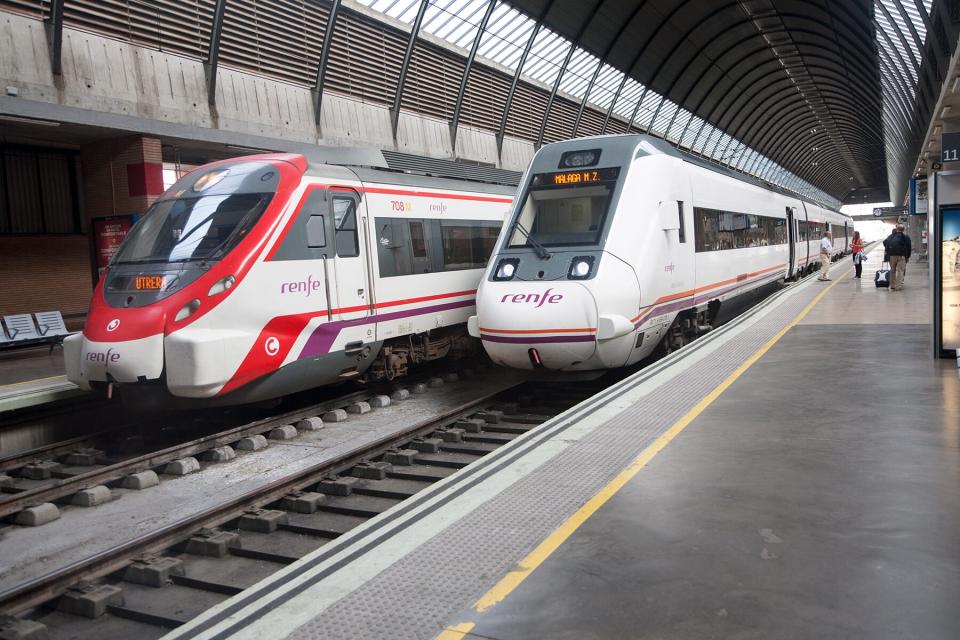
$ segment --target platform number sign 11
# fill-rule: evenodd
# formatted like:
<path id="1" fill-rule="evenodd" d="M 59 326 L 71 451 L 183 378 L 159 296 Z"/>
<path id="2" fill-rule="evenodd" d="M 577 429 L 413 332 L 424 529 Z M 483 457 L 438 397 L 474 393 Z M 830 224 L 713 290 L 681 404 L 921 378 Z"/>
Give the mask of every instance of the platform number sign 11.
<path id="1" fill-rule="evenodd" d="M 941 139 L 942 163 L 960 161 L 960 132 L 952 132 L 950 133 L 943 133 Z"/>

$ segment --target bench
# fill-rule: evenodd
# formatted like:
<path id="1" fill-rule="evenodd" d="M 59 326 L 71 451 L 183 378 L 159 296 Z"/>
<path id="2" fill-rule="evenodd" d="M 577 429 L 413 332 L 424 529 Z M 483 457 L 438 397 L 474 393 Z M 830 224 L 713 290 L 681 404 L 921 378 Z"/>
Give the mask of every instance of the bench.
<path id="1" fill-rule="evenodd" d="M 6 348 L 39 344 L 49 344 L 51 353 L 55 346 L 61 345 L 64 338 L 70 334 L 65 325 L 61 312 L 57 311 L 48 311 L 31 314 L 16 314 L 3 316 L 3 326 L 0 326 L 0 348 Z"/>

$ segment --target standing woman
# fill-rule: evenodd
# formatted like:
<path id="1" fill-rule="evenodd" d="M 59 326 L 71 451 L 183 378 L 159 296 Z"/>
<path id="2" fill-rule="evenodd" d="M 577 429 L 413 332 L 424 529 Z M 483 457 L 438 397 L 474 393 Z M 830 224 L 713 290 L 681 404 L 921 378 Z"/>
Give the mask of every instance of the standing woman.
<path id="1" fill-rule="evenodd" d="M 861 278 L 862 270 L 862 261 L 864 244 L 859 232 L 855 231 L 851 245 L 853 262 L 855 267 L 855 278 Z"/>

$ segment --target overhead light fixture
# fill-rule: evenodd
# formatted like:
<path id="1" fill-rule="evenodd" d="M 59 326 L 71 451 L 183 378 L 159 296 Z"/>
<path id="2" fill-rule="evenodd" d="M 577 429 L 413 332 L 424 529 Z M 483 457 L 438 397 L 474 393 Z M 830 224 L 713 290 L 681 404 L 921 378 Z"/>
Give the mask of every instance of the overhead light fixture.
<path id="1" fill-rule="evenodd" d="M 940 125 L 936 125 L 933 130 L 933 134 L 934 136 L 938 136 L 941 134 L 942 130 L 942 126 Z"/>
<path id="2" fill-rule="evenodd" d="M 960 76 L 956 77 L 958 78 L 955 78 L 952 84 L 951 92 L 956 95 L 960 90 Z"/>
<path id="3" fill-rule="evenodd" d="M 949 105 L 947 105 L 942 108 L 940 115 L 940 119 L 947 119 L 953 108 Z"/>
<path id="4" fill-rule="evenodd" d="M 29 117 L 9 115 L 0 115 L 0 121 L 13 122 L 43 126 L 55 127 L 60 126 L 60 122 Z"/>

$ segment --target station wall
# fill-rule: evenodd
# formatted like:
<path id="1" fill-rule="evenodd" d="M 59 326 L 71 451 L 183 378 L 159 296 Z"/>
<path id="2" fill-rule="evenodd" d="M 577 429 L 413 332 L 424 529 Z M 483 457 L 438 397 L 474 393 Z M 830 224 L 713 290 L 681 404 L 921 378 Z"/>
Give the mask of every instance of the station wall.
<path id="1" fill-rule="evenodd" d="M 208 105 L 205 72 L 201 61 L 142 47 L 79 30 L 64 28 L 61 77 L 53 76 L 43 21 L 11 13 L 0 11 L 0 86 L 17 88 L 19 99 L 46 102 L 102 112 L 312 144 L 385 148 L 442 158 L 456 157 L 522 171 L 535 151 L 532 142 L 506 136 L 499 159 L 495 136 L 491 131 L 460 125 L 454 151 L 448 121 L 404 110 L 399 117 L 397 140 L 393 140 L 389 109 L 383 105 L 325 91 L 319 127 L 314 124 L 314 100 L 311 89 L 220 66 L 218 74 L 216 105 Z"/>

